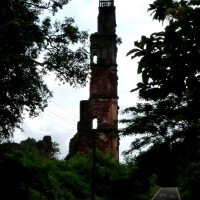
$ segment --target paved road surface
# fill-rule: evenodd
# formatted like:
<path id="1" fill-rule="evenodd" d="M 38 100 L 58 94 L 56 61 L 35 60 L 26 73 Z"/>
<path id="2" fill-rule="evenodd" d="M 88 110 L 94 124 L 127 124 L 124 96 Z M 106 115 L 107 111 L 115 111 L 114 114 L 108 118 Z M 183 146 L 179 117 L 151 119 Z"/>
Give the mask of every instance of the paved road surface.
<path id="1" fill-rule="evenodd" d="M 178 192 L 177 188 L 173 187 L 170 187 L 166 188 L 161 188 L 151 200 L 181 200 L 180 196 Z"/>

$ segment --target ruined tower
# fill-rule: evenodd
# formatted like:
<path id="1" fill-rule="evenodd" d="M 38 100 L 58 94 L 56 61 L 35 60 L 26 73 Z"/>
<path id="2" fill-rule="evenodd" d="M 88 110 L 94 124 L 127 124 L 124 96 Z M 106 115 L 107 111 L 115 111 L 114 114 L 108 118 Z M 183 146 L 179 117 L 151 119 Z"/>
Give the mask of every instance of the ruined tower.
<path id="1" fill-rule="evenodd" d="M 114 159 L 118 159 L 119 155 L 118 148 L 119 150 L 119 139 L 117 135 L 116 136 L 117 125 L 116 121 L 118 116 L 118 107 L 117 84 L 118 77 L 117 76 L 117 65 L 116 61 L 117 53 L 117 48 L 116 43 L 117 37 L 115 27 L 116 29 L 116 22 L 114 0 L 99 0 L 98 28 L 98 31 L 90 36 L 90 40 L 91 44 L 90 48 L 91 58 L 90 62 L 91 68 L 90 91 L 90 95 L 89 100 L 84 100 L 80 102 L 80 120 L 78 123 L 78 131 L 75 135 L 70 141 L 69 152 L 68 156 L 72 155 L 78 151 L 85 152 L 87 148 L 92 149 L 93 145 L 93 135 L 95 133 L 96 147 L 103 152 L 112 151 L 114 154 Z M 93 120 L 97 119 L 97 128 L 93 127 Z"/>

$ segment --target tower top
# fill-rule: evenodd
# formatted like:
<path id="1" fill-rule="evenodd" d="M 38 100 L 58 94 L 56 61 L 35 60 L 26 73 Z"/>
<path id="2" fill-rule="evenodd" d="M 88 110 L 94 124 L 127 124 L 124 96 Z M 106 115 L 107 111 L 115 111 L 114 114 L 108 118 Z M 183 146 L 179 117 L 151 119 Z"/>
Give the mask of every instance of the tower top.
<path id="1" fill-rule="evenodd" d="M 99 7 L 109 7 L 114 6 L 114 0 L 99 0 Z"/>

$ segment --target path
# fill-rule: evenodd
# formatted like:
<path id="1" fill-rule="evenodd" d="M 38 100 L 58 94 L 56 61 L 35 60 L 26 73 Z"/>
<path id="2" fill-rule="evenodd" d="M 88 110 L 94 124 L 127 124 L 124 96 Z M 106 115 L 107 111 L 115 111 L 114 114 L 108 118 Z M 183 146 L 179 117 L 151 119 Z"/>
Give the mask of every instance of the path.
<path id="1" fill-rule="evenodd" d="M 161 188 L 155 195 L 151 200 L 181 200 L 178 190 L 176 187 L 169 187 L 167 188 Z"/>

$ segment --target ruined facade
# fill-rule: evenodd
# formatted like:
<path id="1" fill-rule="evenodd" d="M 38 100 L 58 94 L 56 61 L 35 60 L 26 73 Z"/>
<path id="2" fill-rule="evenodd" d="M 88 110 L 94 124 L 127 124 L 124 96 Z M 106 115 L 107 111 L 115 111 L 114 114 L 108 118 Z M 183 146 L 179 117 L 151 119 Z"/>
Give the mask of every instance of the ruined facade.
<path id="1" fill-rule="evenodd" d="M 119 140 L 117 134 L 116 136 L 117 125 L 116 121 L 118 116 L 118 107 L 117 84 L 118 77 L 117 76 L 117 65 L 116 61 L 117 53 L 117 48 L 116 44 L 117 36 L 115 33 L 116 24 L 114 0 L 99 0 L 98 28 L 98 32 L 95 33 L 90 36 L 91 47 L 90 45 L 91 61 L 90 60 L 91 68 L 90 91 L 89 100 L 85 100 L 80 102 L 80 120 L 78 123 L 78 131 L 76 135 L 70 140 L 69 153 L 68 155 L 69 157 L 78 151 L 85 152 L 87 148 L 92 149 L 93 145 L 93 134 L 95 134 L 95 138 L 96 148 L 104 152 L 111 151 L 114 153 L 114 159 L 118 159 L 119 155 L 118 151 L 119 147 Z M 97 128 L 94 130 L 93 123 L 93 119 L 97 119 Z M 106 121 L 106 123 L 101 123 Z"/>

